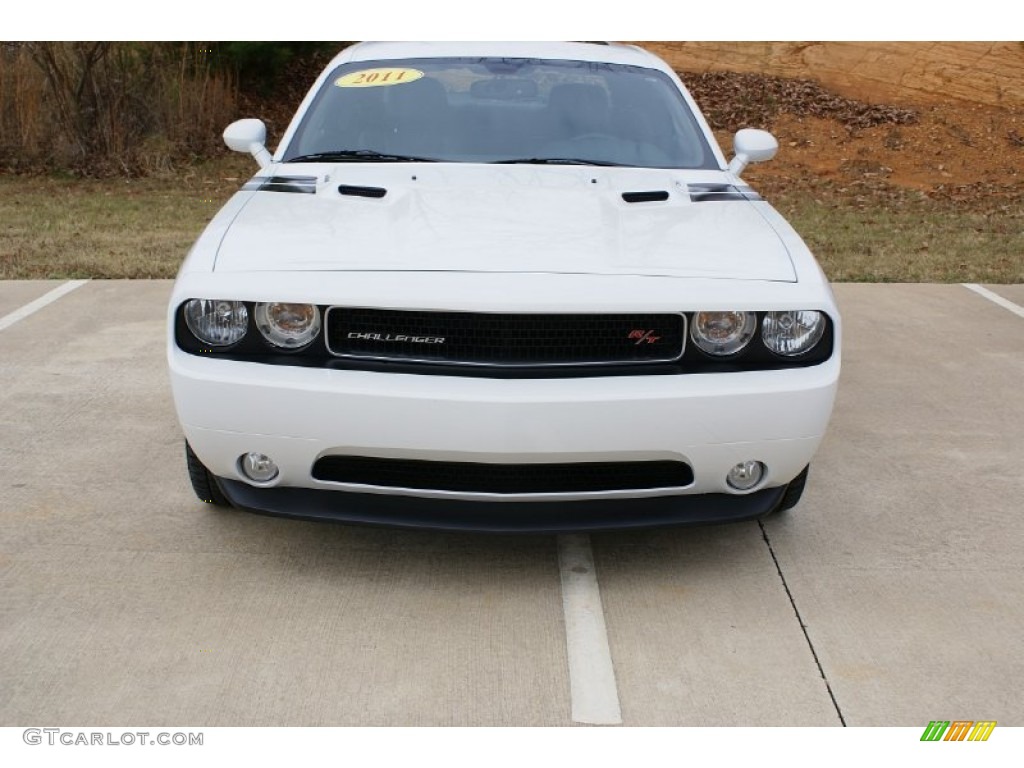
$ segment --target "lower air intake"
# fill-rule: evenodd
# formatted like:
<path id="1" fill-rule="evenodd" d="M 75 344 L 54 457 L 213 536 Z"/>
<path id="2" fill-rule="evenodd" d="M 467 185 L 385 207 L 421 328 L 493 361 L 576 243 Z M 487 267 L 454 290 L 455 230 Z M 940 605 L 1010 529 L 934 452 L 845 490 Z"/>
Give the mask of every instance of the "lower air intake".
<path id="1" fill-rule="evenodd" d="M 318 460 L 313 466 L 313 478 L 324 481 L 402 489 L 497 494 L 539 494 L 642 490 L 686 487 L 693 483 L 693 472 L 688 464 L 676 461 L 597 462 L 548 464 L 500 464 L 393 459 L 352 456 L 326 456 Z"/>

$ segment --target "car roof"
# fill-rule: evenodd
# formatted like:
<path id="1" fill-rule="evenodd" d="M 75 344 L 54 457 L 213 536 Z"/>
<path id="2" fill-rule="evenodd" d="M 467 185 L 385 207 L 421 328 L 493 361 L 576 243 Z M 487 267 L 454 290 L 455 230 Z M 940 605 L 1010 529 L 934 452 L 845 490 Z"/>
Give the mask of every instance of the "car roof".
<path id="1" fill-rule="evenodd" d="M 498 57 L 552 59 L 604 62 L 640 66 L 665 70 L 669 69 L 661 59 L 637 46 L 613 43 L 573 42 L 362 42 L 345 49 L 332 62 L 332 66 L 349 62 L 412 58 L 461 57 Z"/>

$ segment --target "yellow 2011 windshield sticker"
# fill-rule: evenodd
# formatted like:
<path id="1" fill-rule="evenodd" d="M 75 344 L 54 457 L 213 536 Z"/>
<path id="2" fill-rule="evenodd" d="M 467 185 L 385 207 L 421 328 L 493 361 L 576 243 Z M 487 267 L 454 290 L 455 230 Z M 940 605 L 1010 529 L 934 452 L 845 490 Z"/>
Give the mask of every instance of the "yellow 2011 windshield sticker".
<path id="1" fill-rule="evenodd" d="M 419 79 L 425 75 L 422 71 L 410 68 L 375 68 L 353 72 L 343 76 L 335 81 L 335 85 L 339 87 L 374 87 L 395 85 L 409 83 Z"/>

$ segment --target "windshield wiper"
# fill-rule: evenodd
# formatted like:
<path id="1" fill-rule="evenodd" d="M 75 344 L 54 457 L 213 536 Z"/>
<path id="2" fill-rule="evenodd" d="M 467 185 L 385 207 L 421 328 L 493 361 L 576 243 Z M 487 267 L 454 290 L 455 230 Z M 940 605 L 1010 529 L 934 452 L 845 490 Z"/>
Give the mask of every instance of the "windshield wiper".
<path id="1" fill-rule="evenodd" d="M 298 156 L 284 161 L 291 163 L 346 161 L 359 162 L 438 162 L 433 158 L 384 153 L 368 149 L 358 149 L 356 150 L 336 150 Z"/>
<path id="2" fill-rule="evenodd" d="M 548 158 L 537 157 L 533 158 L 524 158 L 493 161 L 493 164 L 524 164 L 547 165 L 576 165 L 599 166 L 613 166 L 620 167 L 624 164 L 614 162 L 579 158 Z"/>

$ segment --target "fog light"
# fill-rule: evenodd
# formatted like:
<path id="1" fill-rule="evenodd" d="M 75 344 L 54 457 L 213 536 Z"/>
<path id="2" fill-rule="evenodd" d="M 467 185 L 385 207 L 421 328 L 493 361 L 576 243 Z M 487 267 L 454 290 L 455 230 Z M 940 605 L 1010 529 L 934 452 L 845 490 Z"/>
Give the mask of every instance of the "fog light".
<path id="1" fill-rule="evenodd" d="M 751 489 L 759 483 L 764 475 L 765 465 L 759 461 L 745 461 L 734 466 L 729 472 L 727 476 L 727 481 L 728 485 L 735 489 L 743 491 Z"/>
<path id="2" fill-rule="evenodd" d="M 255 482 L 268 482 L 277 476 L 279 470 L 277 466 L 270 457 L 260 453 L 251 452 L 242 456 L 240 461 L 242 472 L 251 480 Z"/>

